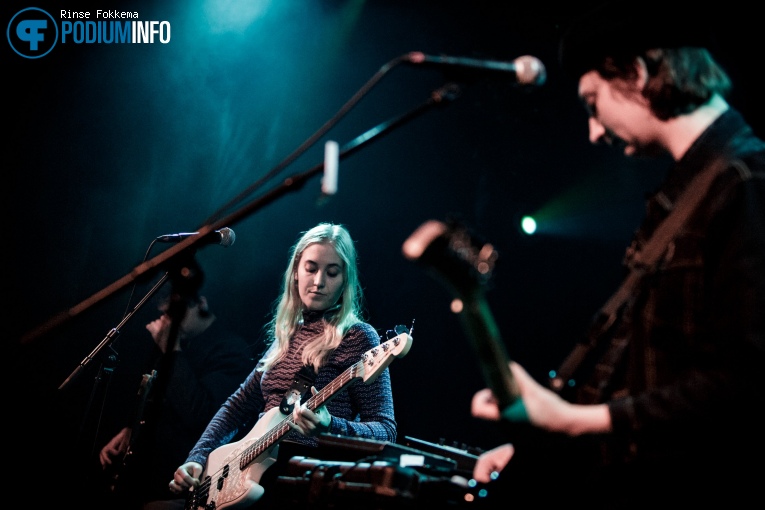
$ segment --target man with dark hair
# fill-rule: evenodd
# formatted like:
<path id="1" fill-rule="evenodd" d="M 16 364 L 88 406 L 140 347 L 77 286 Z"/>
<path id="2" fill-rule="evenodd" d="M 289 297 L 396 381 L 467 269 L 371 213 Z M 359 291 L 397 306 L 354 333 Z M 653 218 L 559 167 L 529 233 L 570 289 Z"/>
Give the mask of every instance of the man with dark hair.
<path id="1" fill-rule="evenodd" d="M 535 492 L 534 506 L 546 503 L 584 504 L 588 508 L 643 508 L 649 505 L 693 507 L 723 504 L 732 509 L 759 499 L 765 438 L 759 417 L 765 404 L 765 145 L 726 99 L 732 83 L 712 56 L 705 30 L 683 15 L 673 16 L 671 5 L 661 10 L 626 2 L 610 2 L 574 23 L 561 40 L 561 65 L 578 83 L 578 93 L 589 114 L 589 141 L 611 145 L 629 156 L 670 157 L 674 163 L 660 187 L 646 203 L 646 215 L 625 255 L 625 282 L 600 311 L 586 339 L 577 345 L 545 388 L 516 363 L 510 365 L 521 396 L 510 409 L 500 409 L 489 388 L 475 394 L 472 405 L 473 416 L 505 422 L 511 441 L 482 455 L 476 465 L 475 478 L 486 483 L 498 475 L 514 494 L 530 486 L 529 477 L 555 487 Z M 531 438 L 545 443 L 538 449 L 519 440 Z M 515 434 L 526 426 L 543 436 Z"/>

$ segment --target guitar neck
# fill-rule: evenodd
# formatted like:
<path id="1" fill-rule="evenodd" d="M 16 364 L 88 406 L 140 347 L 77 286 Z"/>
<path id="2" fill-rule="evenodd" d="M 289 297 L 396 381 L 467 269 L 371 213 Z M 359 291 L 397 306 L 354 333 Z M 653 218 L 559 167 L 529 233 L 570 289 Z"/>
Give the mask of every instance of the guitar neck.
<path id="1" fill-rule="evenodd" d="M 402 250 L 406 257 L 425 265 L 435 276 L 448 286 L 463 303 L 463 309 L 460 314 L 461 320 L 479 360 L 485 380 L 497 399 L 501 411 L 517 400 L 520 392 L 509 368 L 509 359 L 492 314 L 483 294 L 483 287 L 490 277 L 497 258 L 497 253 L 493 246 L 476 238 L 464 226 L 431 220 L 421 225 L 404 243 Z"/>
<path id="2" fill-rule="evenodd" d="M 468 298 L 463 299 L 465 307 L 460 315 L 464 326 L 471 339 L 471 343 L 478 358 L 485 380 L 497 399 L 501 410 L 512 404 L 517 400 L 519 393 L 517 386 L 509 367 L 510 360 L 500 335 L 499 330 L 489 307 L 482 293 L 476 292 Z"/>
<path id="3" fill-rule="evenodd" d="M 363 367 L 361 360 L 350 367 L 321 390 L 304 402 L 305 407 L 312 411 L 331 400 L 341 389 L 360 378 L 359 374 Z M 293 423 L 291 413 L 279 423 L 271 429 L 243 452 L 241 459 L 240 466 L 242 469 L 264 452 L 280 441 L 291 429 L 290 424 Z"/>
<path id="4" fill-rule="evenodd" d="M 320 391 L 306 400 L 305 404 L 308 409 L 314 410 L 330 400 L 338 392 L 359 377 L 357 375 L 362 367 L 362 362 L 357 362 L 332 381 Z"/>

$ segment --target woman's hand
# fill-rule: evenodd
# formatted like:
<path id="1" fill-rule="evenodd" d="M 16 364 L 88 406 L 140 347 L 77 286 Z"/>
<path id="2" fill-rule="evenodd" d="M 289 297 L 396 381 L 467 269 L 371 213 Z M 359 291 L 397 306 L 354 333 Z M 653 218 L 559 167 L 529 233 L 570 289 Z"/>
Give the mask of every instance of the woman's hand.
<path id="1" fill-rule="evenodd" d="M 305 436 L 315 436 L 321 433 L 328 431 L 331 423 L 331 416 L 325 405 L 313 410 L 308 409 L 298 401 L 294 405 L 292 422 L 288 422 L 290 427 Z M 318 392 L 314 386 L 310 389 L 315 396 Z"/>
<path id="2" fill-rule="evenodd" d="M 199 486 L 200 482 L 199 478 L 203 471 L 203 466 L 195 462 L 189 462 L 182 465 L 176 469 L 173 480 L 169 483 L 169 488 L 172 492 L 179 493 L 190 488 Z"/>

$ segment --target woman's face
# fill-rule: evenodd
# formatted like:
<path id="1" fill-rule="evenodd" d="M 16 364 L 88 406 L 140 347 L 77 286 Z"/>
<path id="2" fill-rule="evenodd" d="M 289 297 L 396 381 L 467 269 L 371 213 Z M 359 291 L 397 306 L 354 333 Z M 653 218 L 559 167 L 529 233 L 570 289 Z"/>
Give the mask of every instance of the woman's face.
<path id="1" fill-rule="evenodd" d="M 336 304 L 342 293 L 344 286 L 344 280 L 343 263 L 333 246 L 327 243 L 315 243 L 308 246 L 303 252 L 297 266 L 297 274 L 296 279 L 300 298 L 306 309 L 313 311 L 325 310 Z"/>

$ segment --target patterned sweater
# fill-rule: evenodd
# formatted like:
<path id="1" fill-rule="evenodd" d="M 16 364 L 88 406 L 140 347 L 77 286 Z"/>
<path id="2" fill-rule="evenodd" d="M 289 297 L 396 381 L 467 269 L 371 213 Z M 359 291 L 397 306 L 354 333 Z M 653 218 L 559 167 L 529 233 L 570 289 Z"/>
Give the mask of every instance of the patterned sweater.
<path id="1" fill-rule="evenodd" d="M 186 462 L 193 461 L 205 465 L 211 451 L 230 442 L 241 433 L 247 433 L 266 412 L 280 404 L 302 366 L 301 355 L 304 346 L 317 335 L 322 333 L 324 320 L 322 312 L 304 312 L 304 324 L 291 339 L 288 354 L 264 373 L 253 370 L 236 391 L 225 401 L 187 457 Z M 397 434 L 389 369 L 387 367 L 370 385 L 357 381 L 338 391 L 326 405 L 332 417 L 328 433 L 375 440 L 395 442 Z M 371 325 L 361 322 L 351 327 L 336 350 L 327 359 L 316 375 L 314 386 L 320 390 L 361 359 L 362 354 L 380 344 L 380 337 Z M 288 431 L 284 439 L 312 446 L 318 445 L 317 438 L 304 436 L 295 431 Z M 277 412 L 272 424 L 253 437 L 262 437 L 262 432 L 269 430 L 285 416 Z"/>

